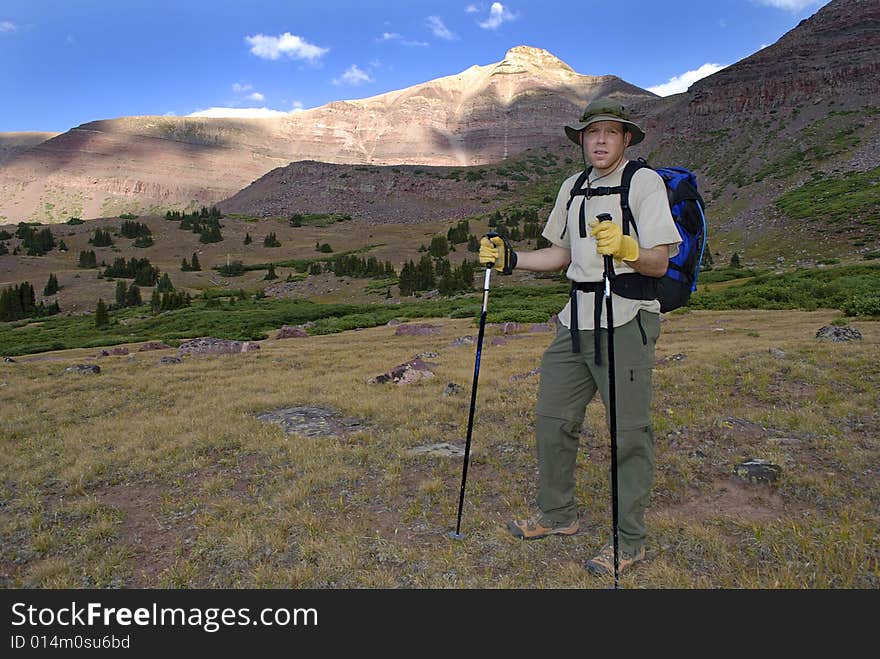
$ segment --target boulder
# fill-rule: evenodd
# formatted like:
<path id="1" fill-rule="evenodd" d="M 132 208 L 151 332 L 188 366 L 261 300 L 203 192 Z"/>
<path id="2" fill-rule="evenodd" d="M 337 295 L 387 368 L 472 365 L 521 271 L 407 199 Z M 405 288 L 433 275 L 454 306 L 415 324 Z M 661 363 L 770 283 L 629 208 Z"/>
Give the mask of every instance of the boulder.
<path id="1" fill-rule="evenodd" d="M 837 326 L 829 325 L 819 329 L 816 334 L 816 339 L 821 340 L 835 342 L 842 342 L 862 339 L 862 336 L 858 329 L 846 326 Z"/>
<path id="2" fill-rule="evenodd" d="M 764 483 L 771 484 L 777 481 L 782 472 L 781 467 L 767 460 L 761 459 L 753 458 L 740 463 L 736 464 L 734 468 L 734 475 L 742 479 L 752 483 Z"/>
<path id="3" fill-rule="evenodd" d="M 284 325 L 276 335 L 275 339 L 300 338 L 304 338 L 308 337 L 308 333 L 301 327 L 296 327 Z"/>
<path id="4" fill-rule="evenodd" d="M 149 341 L 140 346 L 139 351 L 145 351 L 158 350 L 169 349 L 172 347 L 160 341 Z"/>
<path id="5" fill-rule="evenodd" d="M 412 324 L 401 324 L 396 327 L 395 332 L 395 336 L 417 336 L 435 334 L 440 332 L 440 326 L 433 325 L 426 323 L 414 323 Z"/>
<path id="6" fill-rule="evenodd" d="M 99 374 L 101 370 L 99 366 L 92 364 L 76 364 L 78 365 L 71 366 L 64 369 L 64 373 L 91 374 Z"/>

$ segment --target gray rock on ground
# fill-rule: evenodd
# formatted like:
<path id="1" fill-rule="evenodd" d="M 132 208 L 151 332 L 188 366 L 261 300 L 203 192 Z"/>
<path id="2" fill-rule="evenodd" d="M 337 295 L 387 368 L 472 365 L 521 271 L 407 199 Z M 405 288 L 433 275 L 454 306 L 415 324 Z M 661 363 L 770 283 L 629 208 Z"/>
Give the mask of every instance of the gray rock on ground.
<path id="1" fill-rule="evenodd" d="M 829 325 L 819 329 L 816 334 L 816 339 L 834 342 L 842 342 L 862 339 L 862 336 L 858 329 L 846 326 L 839 326 Z"/>

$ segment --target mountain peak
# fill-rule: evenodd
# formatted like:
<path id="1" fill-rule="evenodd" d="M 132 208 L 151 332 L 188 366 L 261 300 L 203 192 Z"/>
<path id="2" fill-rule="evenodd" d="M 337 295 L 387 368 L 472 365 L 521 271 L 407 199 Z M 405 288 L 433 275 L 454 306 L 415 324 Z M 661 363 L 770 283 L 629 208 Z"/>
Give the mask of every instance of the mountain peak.
<path id="1" fill-rule="evenodd" d="M 542 69 L 559 68 L 573 72 L 572 68 L 567 64 L 548 51 L 540 48 L 524 45 L 519 45 L 508 50 L 503 60 L 496 65 L 496 71 L 513 72 L 536 67 Z"/>

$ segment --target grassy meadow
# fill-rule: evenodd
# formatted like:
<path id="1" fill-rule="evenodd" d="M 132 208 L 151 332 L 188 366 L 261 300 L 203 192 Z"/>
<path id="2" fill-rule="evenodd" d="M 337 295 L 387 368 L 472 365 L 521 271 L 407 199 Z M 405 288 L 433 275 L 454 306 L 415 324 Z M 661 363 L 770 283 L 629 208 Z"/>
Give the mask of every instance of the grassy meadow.
<path id="1" fill-rule="evenodd" d="M 505 520 L 529 513 L 535 493 L 534 408 L 539 376 L 533 374 L 551 334 L 523 331 L 504 337 L 496 323 L 488 328 L 482 358 L 461 541 L 446 536 L 455 527 L 462 458 L 411 454 L 413 448 L 444 442 L 462 445 L 466 434 L 475 345 L 451 347 L 452 340 L 478 331 L 473 317 L 420 319 L 438 327 L 435 335 L 398 337 L 389 325 L 284 340 L 266 338 L 257 352 L 222 356 L 186 356 L 180 364 L 158 365 L 160 357 L 176 351 L 153 351 L 98 358 L 94 346 L 20 356 L 0 364 L 0 586 L 8 588 L 606 588 L 610 581 L 591 576 L 581 567 L 610 533 L 609 442 L 600 401 L 589 404 L 578 462 L 577 489 L 582 525 L 578 535 L 525 543 L 506 535 Z M 620 579 L 625 588 L 880 588 L 880 411 L 880 321 L 852 319 L 863 340 L 843 343 L 818 342 L 815 331 L 839 318 L 838 310 L 704 310 L 667 314 L 658 346 L 654 407 L 657 473 L 649 512 L 648 560 Z M 360 423 L 344 432 L 320 435 L 292 434 L 256 418 L 259 413 L 296 406 L 321 406 Z M 426 352 L 435 376 L 406 386 L 369 384 L 369 379 Z M 748 458 L 767 458 L 784 469 L 776 485 L 748 483 L 733 476 L 733 465 Z M 64 368 L 85 362 L 102 367 L 97 375 L 66 373 Z M 448 383 L 460 384 L 461 392 L 444 396 Z"/>

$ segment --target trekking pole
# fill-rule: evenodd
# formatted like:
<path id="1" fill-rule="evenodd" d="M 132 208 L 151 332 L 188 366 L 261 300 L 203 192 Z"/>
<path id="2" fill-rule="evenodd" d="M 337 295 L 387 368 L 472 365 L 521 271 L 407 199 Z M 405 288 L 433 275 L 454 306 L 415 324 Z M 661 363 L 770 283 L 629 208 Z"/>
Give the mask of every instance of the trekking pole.
<path id="1" fill-rule="evenodd" d="M 612 255 L 605 255 L 603 276 L 607 318 L 609 385 L 609 423 L 611 447 L 611 477 L 612 499 L 613 542 L 614 564 L 614 588 L 619 590 L 619 579 L 618 484 L 617 455 L 616 391 L 615 370 L 613 308 L 611 293 L 611 282 L 615 275 Z M 596 216 L 600 222 L 613 220 L 610 214 L 604 213 Z M 593 328 L 598 332 L 600 328 Z"/>
<path id="2" fill-rule="evenodd" d="M 460 528 L 468 467 L 475 408 L 481 353 L 485 329 L 490 278 L 491 273 L 494 263 L 486 263 L 482 308 L 480 320 L 473 379 L 466 441 L 462 472 L 456 529 L 449 533 L 449 537 L 460 540 L 465 536 L 460 533 Z M 491 238 L 494 234 L 486 234 Z"/>

